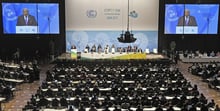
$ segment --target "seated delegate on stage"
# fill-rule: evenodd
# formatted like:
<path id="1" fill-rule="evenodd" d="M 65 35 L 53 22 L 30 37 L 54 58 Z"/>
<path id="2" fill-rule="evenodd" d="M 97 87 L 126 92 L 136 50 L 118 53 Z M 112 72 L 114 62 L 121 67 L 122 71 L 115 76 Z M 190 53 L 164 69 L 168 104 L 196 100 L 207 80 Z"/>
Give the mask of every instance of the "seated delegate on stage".
<path id="1" fill-rule="evenodd" d="M 102 52 L 102 48 L 100 44 L 98 46 L 98 53 L 101 53 Z"/>
<path id="2" fill-rule="evenodd" d="M 94 44 L 91 49 L 91 53 L 96 52 L 96 46 Z"/>
<path id="3" fill-rule="evenodd" d="M 87 44 L 85 48 L 83 50 L 84 53 L 89 53 L 90 51 L 93 55 L 94 52 L 98 52 L 96 53 L 100 54 L 102 53 L 109 54 L 109 52 L 113 54 L 118 53 L 122 54 L 123 53 L 143 53 L 143 50 L 139 47 L 135 45 L 134 46 L 130 45 L 123 47 L 115 47 L 115 46 L 113 43 L 112 46 L 107 45 L 103 46 L 101 44 L 99 44 L 98 43 L 97 48 L 95 44 L 90 48 L 90 46 Z M 103 50 L 102 48 L 103 47 Z"/>
<path id="4" fill-rule="evenodd" d="M 109 52 L 109 47 L 110 46 L 106 45 L 104 53 L 105 52 L 107 55 Z"/>
<path id="5" fill-rule="evenodd" d="M 17 20 L 17 24 L 15 25 L 20 26 L 37 26 L 37 22 L 34 16 L 33 16 L 29 14 L 29 10 L 26 8 L 24 8 L 23 11 L 23 15 L 20 15 Z"/>
<path id="6" fill-rule="evenodd" d="M 87 45 L 85 48 L 84 52 L 87 53 L 88 53 L 90 48 L 88 44 Z"/>
<path id="7" fill-rule="evenodd" d="M 111 51 L 113 55 L 115 52 L 115 48 L 114 43 L 111 48 Z"/>

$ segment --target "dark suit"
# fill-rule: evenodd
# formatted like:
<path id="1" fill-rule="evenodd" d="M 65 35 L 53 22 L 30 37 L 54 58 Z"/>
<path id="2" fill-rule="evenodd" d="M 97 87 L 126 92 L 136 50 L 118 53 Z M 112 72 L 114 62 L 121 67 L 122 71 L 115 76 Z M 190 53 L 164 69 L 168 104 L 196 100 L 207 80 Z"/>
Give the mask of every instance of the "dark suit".
<path id="1" fill-rule="evenodd" d="M 185 20 L 185 16 L 181 16 L 183 17 L 180 17 L 178 21 L 178 25 L 176 26 L 197 26 L 197 24 L 196 20 L 194 16 L 189 16 L 189 20 L 187 24 L 186 24 Z"/>
<path id="2" fill-rule="evenodd" d="M 17 22 L 16 26 L 37 26 L 37 22 L 34 16 L 30 15 L 28 15 L 28 20 L 27 25 L 25 19 L 24 20 L 24 15 L 20 15 L 22 16 L 18 16 Z"/>

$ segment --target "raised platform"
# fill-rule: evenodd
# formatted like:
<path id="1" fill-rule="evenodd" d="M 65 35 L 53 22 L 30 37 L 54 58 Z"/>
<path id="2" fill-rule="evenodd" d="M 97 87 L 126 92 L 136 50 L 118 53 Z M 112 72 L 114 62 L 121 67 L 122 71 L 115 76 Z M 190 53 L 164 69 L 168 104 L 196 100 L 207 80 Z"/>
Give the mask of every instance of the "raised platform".
<path id="1" fill-rule="evenodd" d="M 109 54 L 103 53 L 77 53 L 79 54 L 75 53 L 65 53 L 58 57 L 57 59 L 61 60 L 64 59 L 68 60 L 81 59 L 81 60 L 90 59 L 90 60 L 93 59 L 93 60 L 96 59 L 100 60 L 101 59 L 105 59 L 112 60 L 110 59 L 119 60 L 128 60 L 133 59 L 138 60 L 155 59 L 163 59 L 167 58 L 162 55 L 158 54 L 154 54 L 138 53 L 122 53 L 116 52 L 118 53 L 107 53 Z"/>
<path id="2" fill-rule="evenodd" d="M 154 54 L 138 53 L 121 53 L 117 52 L 119 53 L 113 53 L 115 54 L 109 53 L 108 54 L 102 53 L 78 53 L 78 56 L 77 54 L 65 53 L 60 56 L 56 58 L 54 62 L 65 62 L 82 61 L 102 61 L 100 62 L 106 61 L 110 61 L 112 62 L 117 61 L 115 62 L 122 61 L 143 61 L 148 62 L 170 63 L 170 60 L 166 57 L 162 55 L 158 54 Z"/>

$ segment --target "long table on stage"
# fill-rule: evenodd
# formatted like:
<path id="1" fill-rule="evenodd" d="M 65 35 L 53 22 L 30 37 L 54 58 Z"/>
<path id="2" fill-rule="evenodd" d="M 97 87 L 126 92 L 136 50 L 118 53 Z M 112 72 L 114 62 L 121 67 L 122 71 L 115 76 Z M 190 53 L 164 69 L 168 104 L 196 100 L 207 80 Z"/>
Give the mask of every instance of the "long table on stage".
<path id="1" fill-rule="evenodd" d="M 132 60 L 130 59 L 139 60 L 148 60 L 157 59 L 155 60 L 160 59 L 166 59 L 168 58 L 160 54 L 156 54 L 150 53 L 151 54 L 141 53 L 137 52 L 137 53 L 132 52 L 126 53 L 128 52 L 119 53 L 121 52 L 109 53 L 96 53 L 98 52 L 93 53 L 89 53 L 79 52 L 78 56 L 80 56 L 80 59 L 89 60 L 101 60 L 99 59 L 104 60 L 104 59 L 111 60 Z M 71 53 L 63 53 L 62 55 L 57 57 L 56 60 L 73 60 L 78 58 L 73 58 L 71 57 Z"/>

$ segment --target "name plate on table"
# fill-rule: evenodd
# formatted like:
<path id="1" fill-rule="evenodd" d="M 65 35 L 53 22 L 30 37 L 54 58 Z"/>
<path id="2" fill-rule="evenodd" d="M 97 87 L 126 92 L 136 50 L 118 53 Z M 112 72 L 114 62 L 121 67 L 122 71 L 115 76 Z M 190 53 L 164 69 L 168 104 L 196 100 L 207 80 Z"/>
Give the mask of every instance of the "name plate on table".
<path id="1" fill-rule="evenodd" d="M 16 34 L 34 34 L 38 33 L 38 26 L 16 26 Z"/>
<path id="2" fill-rule="evenodd" d="M 177 26 L 176 29 L 176 34 L 198 34 L 198 27 L 196 26 Z"/>

